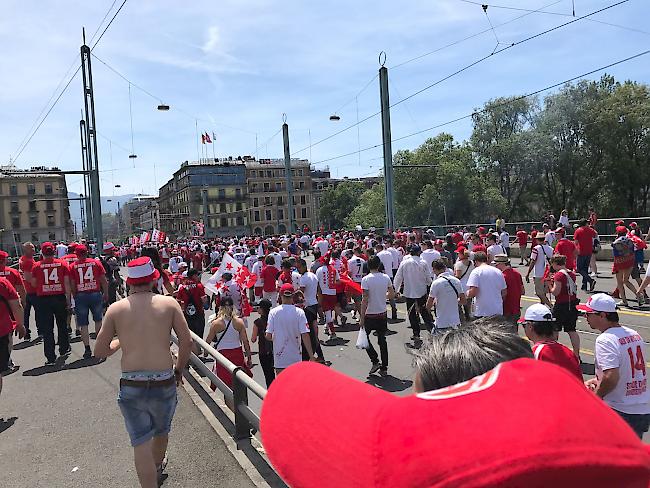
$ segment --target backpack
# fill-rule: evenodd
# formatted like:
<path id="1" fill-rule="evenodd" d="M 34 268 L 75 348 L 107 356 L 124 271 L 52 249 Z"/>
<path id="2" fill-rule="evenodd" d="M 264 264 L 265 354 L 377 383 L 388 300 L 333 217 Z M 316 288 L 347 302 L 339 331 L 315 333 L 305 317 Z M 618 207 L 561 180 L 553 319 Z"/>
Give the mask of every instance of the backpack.
<path id="1" fill-rule="evenodd" d="M 568 294 L 571 295 L 576 295 L 577 291 L 577 283 L 571 277 L 569 273 L 566 269 L 563 269 L 559 271 L 567 278 L 567 286 Z"/>

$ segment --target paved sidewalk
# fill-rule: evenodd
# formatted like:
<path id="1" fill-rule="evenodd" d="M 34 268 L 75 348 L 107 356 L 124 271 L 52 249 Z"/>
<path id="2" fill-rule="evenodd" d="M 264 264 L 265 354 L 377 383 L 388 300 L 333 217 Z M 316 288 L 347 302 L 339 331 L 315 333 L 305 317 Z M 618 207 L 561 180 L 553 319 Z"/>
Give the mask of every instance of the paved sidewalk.
<path id="1" fill-rule="evenodd" d="M 21 369 L 5 378 L 0 401 L 0 457 L 2 468 L 0 488 L 33 488 L 109 486 L 138 487 L 130 444 L 116 400 L 118 389 L 120 353 L 100 365 L 97 360 L 82 360 L 83 346 L 79 341 L 72 344 L 73 351 L 64 367 L 45 369 L 42 343 L 27 347 L 18 340 L 12 358 Z M 194 487 L 214 485 L 225 487 L 250 487 L 254 485 L 188 396 L 184 389 L 180 388 L 178 405 L 170 437 L 168 475 L 163 487 Z"/>

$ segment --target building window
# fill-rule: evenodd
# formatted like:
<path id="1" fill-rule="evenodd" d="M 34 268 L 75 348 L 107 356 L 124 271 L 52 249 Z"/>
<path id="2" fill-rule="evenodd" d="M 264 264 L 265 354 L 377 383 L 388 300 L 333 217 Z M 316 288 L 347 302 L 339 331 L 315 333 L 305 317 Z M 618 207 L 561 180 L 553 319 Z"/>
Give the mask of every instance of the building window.
<path id="1" fill-rule="evenodd" d="M 38 242 L 38 234 L 36 233 L 32 233 L 31 236 L 31 240 L 33 243 Z"/>
<path id="2" fill-rule="evenodd" d="M 269 221 L 272 220 L 272 212 L 270 210 L 266 210 L 265 213 L 265 220 Z"/>
<path id="3" fill-rule="evenodd" d="M 284 220 L 284 210 L 282 209 L 278 209 L 278 219 L 282 220 L 283 218 Z"/>
<path id="4" fill-rule="evenodd" d="M 224 199 L 226 195 L 225 190 L 226 189 L 219 189 L 218 191 L 218 195 L 219 199 Z"/>
<path id="5" fill-rule="evenodd" d="M 31 228 L 35 228 L 38 227 L 38 217 L 35 215 L 30 215 L 29 218 L 29 224 Z M 48 218 L 48 222 L 49 224 L 49 220 Z"/>
<path id="6" fill-rule="evenodd" d="M 261 221 L 260 220 L 260 213 L 257 209 L 255 212 L 254 210 L 254 220 L 257 222 Z"/>
<path id="7" fill-rule="evenodd" d="M 236 198 L 241 198 L 242 194 L 242 190 L 240 188 L 236 188 L 235 193 Z"/>
<path id="8" fill-rule="evenodd" d="M 244 224 L 244 218 L 242 217 L 237 217 L 236 221 L 236 225 L 241 226 L 245 225 Z"/>
<path id="9" fill-rule="evenodd" d="M 299 189 L 304 191 L 305 187 L 304 181 L 300 181 L 299 184 Z"/>
<path id="10" fill-rule="evenodd" d="M 301 210 L 301 218 L 307 218 L 307 208 L 305 207 L 304 206 Z"/>
<path id="11" fill-rule="evenodd" d="M 300 203 L 303 205 L 307 204 L 306 203 L 306 197 L 305 195 L 301 195 L 300 198 Z"/>
<path id="12" fill-rule="evenodd" d="M 283 197 L 281 196 L 280 195 L 277 199 L 277 204 L 279 205 L 283 205 L 284 203 Z"/>
<path id="13" fill-rule="evenodd" d="M 10 187 L 10 194 L 11 196 L 15 196 L 18 195 L 17 186 L 16 184 L 11 184 Z"/>
<path id="14" fill-rule="evenodd" d="M 266 174 L 267 178 L 272 178 L 273 176 L 273 172 L 271 170 L 267 170 Z"/>
<path id="15" fill-rule="evenodd" d="M 12 217 L 12 227 L 16 228 L 20 228 L 21 227 L 20 222 L 20 218 L 18 217 Z"/>
<path id="16" fill-rule="evenodd" d="M 241 202 L 237 202 L 236 205 L 236 209 L 237 211 L 241 211 L 242 209 L 242 204 Z"/>
<path id="17" fill-rule="evenodd" d="M 19 211 L 19 203 L 16 201 L 12 201 L 11 204 L 11 213 L 18 213 Z"/>
<path id="18" fill-rule="evenodd" d="M 35 184 L 28 184 L 27 187 L 28 195 L 35 195 L 36 193 Z"/>
<path id="19" fill-rule="evenodd" d="M 45 193 L 47 194 L 51 194 L 53 193 L 52 184 L 45 183 Z"/>
<path id="20" fill-rule="evenodd" d="M 37 206 L 36 201 L 32 200 L 30 200 L 29 203 L 29 211 L 33 212 L 36 211 L 37 211 Z"/>
<path id="21" fill-rule="evenodd" d="M 50 227 L 54 227 L 55 225 L 55 216 L 53 215 L 48 215 L 47 218 L 47 226 Z"/>
<path id="22" fill-rule="evenodd" d="M 264 185 L 264 191 L 270 191 L 270 184 L 269 182 L 265 182 Z"/>
<path id="23" fill-rule="evenodd" d="M 264 200 L 265 205 L 271 205 L 271 197 L 265 197 Z"/>
<path id="24" fill-rule="evenodd" d="M 253 201 L 253 205 L 254 207 L 258 207 L 259 206 L 259 202 L 258 198 L 254 198 Z"/>
<path id="25" fill-rule="evenodd" d="M 56 240 L 56 236 L 55 233 L 49 233 L 49 240 L 52 241 Z"/>
<path id="26" fill-rule="evenodd" d="M 223 203 L 219 205 L 220 210 L 218 210 L 222 213 L 226 213 L 227 212 L 227 208 L 225 203 L 224 205 Z"/>
<path id="27" fill-rule="evenodd" d="M 54 210 L 54 202 L 52 200 L 48 200 L 47 202 L 46 200 L 46 209 L 49 210 Z"/>
<path id="28" fill-rule="evenodd" d="M 250 173 L 250 177 L 253 178 L 256 176 L 256 172 L 255 170 L 251 170 Z"/>
<path id="29" fill-rule="evenodd" d="M 222 227 L 226 227 L 228 226 L 228 222 L 227 218 L 221 218 L 220 221 L 220 226 Z"/>
<path id="30" fill-rule="evenodd" d="M 276 182 L 275 185 L 275 191 L 281 191 L 281 184 L 280 182 Z"/>
<path id="31" fill-rule="evenodd" d="M 257 183 L 253 183 L 252 186 L 252 192 L 257 192 Z"/>

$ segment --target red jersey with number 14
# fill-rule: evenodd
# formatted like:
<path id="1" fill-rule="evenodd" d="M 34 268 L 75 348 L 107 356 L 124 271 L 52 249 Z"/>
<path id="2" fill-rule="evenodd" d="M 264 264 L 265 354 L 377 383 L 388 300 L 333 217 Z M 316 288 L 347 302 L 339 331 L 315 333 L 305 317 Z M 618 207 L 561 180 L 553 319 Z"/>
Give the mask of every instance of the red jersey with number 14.
<path id="1" fill-rule="evenodd" d="M 100 291 L 100 279 L 105 273 L 104 267 L 98 260 L 86 258 L 87 259 L 79 259 L 71 265 L 71 277 L 75 285 L 76 293 L 87 292 L 96 292 Z"/>
<path id="2" fill-rule="evenodd" d="M 36 280 L 36 291 L 38 296 L 61 295 L 65 293 L 64 278 L 69 275 L 69 269 L 67 263 L 61 259 L 53 258 L 51 259 L 45 259 L 36 263 L 32 269 L 32 275 Z"/>

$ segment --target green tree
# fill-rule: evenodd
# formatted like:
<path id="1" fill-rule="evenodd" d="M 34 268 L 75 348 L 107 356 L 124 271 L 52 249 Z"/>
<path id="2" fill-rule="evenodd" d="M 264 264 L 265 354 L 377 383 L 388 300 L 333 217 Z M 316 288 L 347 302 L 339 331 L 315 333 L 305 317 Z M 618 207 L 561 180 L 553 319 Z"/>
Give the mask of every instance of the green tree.
<path id="1" fill-rule="evenodd" d="M 327 223 L 327 227 L 331 229 L 337 229 L 344 226 L 346 219 L 358 204 L 361 196 L 365 189 L 364 184 L 360 182 L 350 181 L 344 181 L 335 186 L 327 188 L 323 193 L 320 200 L 320 208 L 319 212 L 322 221 Z"/>
<path id="2" fill-rule="evenodd" d="M 359 225 L 365 228 L 372 227 L 383 227 L 385 224 L 385 189 L 383 183 L 377 183 L 371 188 L 363 192 L 360 196 L 358 203 L 345 219 L 345 225 L 349 228 L 353 228 Z"/>

